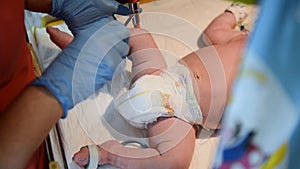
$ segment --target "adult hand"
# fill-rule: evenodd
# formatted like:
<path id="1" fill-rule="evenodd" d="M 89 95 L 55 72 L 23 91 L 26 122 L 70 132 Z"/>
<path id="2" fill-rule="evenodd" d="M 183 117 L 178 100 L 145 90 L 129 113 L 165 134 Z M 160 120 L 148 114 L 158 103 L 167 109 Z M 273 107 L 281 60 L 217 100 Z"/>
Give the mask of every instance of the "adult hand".
<path id="1" fill-rule="evenodd" d="M 73 34 L 74 39 L 62 52 L 45 71 L 42 76 L 33 82 L 32 85 L 44 86 L 54 94 L 61 104 L 64 110 L 64 118 L 67 114 L 67 110 L 88 97 L 93 94 L 109 80 L 111 80 L 115 69 L 124 57 L 126 57 L 129 51 L 128 43 L 129 37 L 129 33 L 126 27 L 121 23 L 113 19 L 113 14 L 129 14 L 128 8 L 113 0 L 52 0 L 52 10 L 51 15 L 64 20 Z"/>

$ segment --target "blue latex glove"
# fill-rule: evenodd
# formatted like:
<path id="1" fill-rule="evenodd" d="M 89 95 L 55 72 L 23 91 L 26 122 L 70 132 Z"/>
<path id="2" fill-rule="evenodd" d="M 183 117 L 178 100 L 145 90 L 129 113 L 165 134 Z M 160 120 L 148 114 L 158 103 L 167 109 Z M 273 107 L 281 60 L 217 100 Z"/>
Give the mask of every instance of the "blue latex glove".
<path id="1" fill-rule="evenodd" d="M 51 14 L 56 17 L 64 20 L 74 35 L 74 39 L 50 65 L 40 78 L 35 80 L 31 85 L 44 86 L 54 94 L 61 104 L 64 110 L 63 118 L 67 116 L 67 111 L 75 105 L 93 94 L 107 82 L 112 78 L 115 69 L 122 60 L 122 58 L 126 57 L 129 51 L 128 41 L 129 37 L 128 29 L 121 23 L 113 19 L 113 14 L 121 14 L 125 15 L 129 14 L 129 9 L 113 0 L 53 0 L 52 3 L 53 8 Z"/>

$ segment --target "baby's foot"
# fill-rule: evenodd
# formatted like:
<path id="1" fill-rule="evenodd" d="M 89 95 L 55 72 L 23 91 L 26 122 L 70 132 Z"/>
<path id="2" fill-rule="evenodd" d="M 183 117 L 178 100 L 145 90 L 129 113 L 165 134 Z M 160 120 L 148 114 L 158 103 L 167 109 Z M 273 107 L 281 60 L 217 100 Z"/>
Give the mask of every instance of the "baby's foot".
<path id="1" fill-rule="evenodd" d="M 76 164 L 81 167 L 83 167 L 87 165 L 89 161 L 89 151 L 87 146 L 83 147 L 78 151 L 80 152 L 78 152 L 73 155 L 72 161 Z"/>

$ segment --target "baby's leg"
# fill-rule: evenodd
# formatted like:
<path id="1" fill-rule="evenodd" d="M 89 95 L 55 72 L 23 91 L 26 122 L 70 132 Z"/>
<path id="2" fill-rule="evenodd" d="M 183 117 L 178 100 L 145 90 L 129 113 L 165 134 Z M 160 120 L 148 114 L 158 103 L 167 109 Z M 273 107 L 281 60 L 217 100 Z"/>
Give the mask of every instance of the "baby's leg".
<path id="1" fill-rule="evenodd" d="M 166 166 L 160 168 L 189 168 L 190 164 L 193 154 L 195 146 L 196 134 L 196 129 L 192 125 L 181 120 L 175 117 L 170 118 L 160 118 L 157 123 L 151 124 L 148 131 L 149 135 L 149 140 L 150 146 L 156 149 L 160 154 L 159 158 L 161 161 L 161 163 L 165 163 Z"/>
<path id="2" fill-rule="evenodd" d="M 165 60 L 162 54 L 158 48 L 154 40 L 149 32 L 143 29 L 130 29 L 130 35 L 131 35 L 129 43 L 130 47 L 130 56 L 132 59 L 132 71 L 133 77 L 132 82 L 133 82 L 140 77 L 146 74 L 158 75 L 160 74 L 162 69 L 165 69 L 167 65 L 166 64 Z"/>
<path id="3" fill-rule="evenodd" d="M 205 30 L 202 36 L 202 37 L 206 43 L 206 45 L 216 45 L 229 43 L 231 41 L 247 35 L 245 31 L 240 31 L 236 29 L 235 28 L 237 24 L 239 22 L 244 19 L 236 16 L 234 15 L 238 15 L 232 12 L 226 11 L 215 18 L 208 26 Z M 240 18 L 239 21 L 237 21 L 237 18 Z M 243 16 L 247 15 L 245 10 L 245 14 Z"/>
<path id="4" fill-rule="evenodd" d="M 113 140 L 108 141 L 98 146 L 99 153 L 100 155 L 99 164 L 111 164 L 120 168 L 125 169 L 139 169 L 143 168 L 152 169 L 181 168 L 189 168 L 193 153 L 195 144 L 195 129 L 189 124 L 185 122 L 174 117 L 170 118 L 161 118 L 155 123 L 149 125 L 148 131 L 149 137 L 150 147 L 141 149 L 136 148 L 132 148 L 124 146 L 117 141 Z M 80 166 L 85 166 L 88 162 L 88 157 L 87 148 L 82 148 L 79 152 L 74 155 L 73 161 Z"/>

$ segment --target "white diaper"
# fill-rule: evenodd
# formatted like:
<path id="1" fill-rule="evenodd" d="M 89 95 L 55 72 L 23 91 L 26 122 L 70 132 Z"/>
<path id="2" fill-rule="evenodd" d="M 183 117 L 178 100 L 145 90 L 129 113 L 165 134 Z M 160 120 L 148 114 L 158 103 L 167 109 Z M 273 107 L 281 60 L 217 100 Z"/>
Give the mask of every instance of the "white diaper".
<path id="1" fill-rule="evenodd" d="M 192 80 L 189 72 L 187 68 L 178 62 L 177 64 L 169 68 L 159 76 L 153 75 L 146 75 L 140 78 L 125 92 L 115 99 L 116 107 L 124 118 L 132 125 L 138 128 L 147 128 L 148 124 L 156 121 L 160 117 L 170 117 L 174 116 L 192 124 L 202 124 L 202 114 L 193 90 Z"/>

